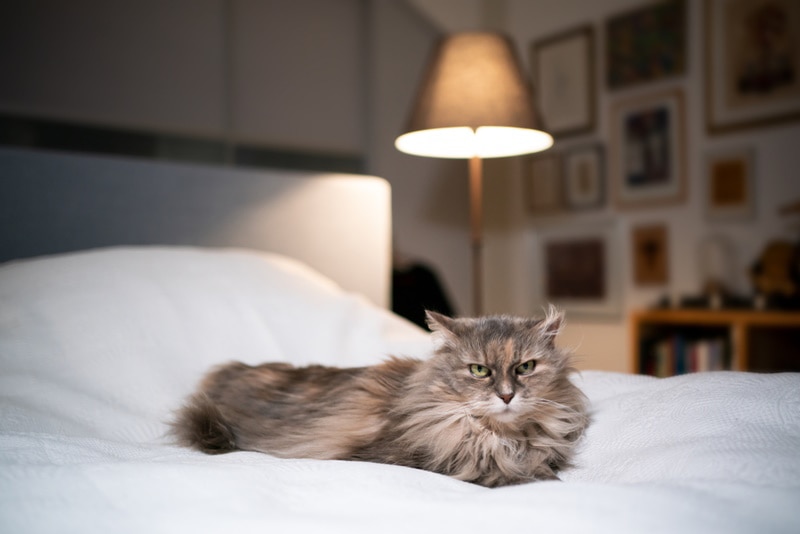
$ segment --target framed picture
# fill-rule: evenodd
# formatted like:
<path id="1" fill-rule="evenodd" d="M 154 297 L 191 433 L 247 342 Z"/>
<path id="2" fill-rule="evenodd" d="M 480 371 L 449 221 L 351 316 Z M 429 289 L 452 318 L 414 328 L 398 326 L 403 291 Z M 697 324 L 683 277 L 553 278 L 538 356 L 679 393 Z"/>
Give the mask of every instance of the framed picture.
<path id="1" fill-rule="evenodd" d="M 686 0 L 670 0 L 651 5 L 611 18 L 606 22 L 606 52 L 607 82 L 609 89 L 616 89 L 684 74 L 686 70 L 687 43 L 686 30 Z"/>
<path id="2" fill-rule="evenodd" d="M 663 285 L 669 281 L 668 270 L 669 253 L 667 227 L 663 223 L 636 227 L 632 229 L 632 243 L 634 266 L 634 283 L 638 286 Z"/>
<path id="3" fill-rule="evenodd" d="M 685 194 L 684 104 L 682 91 L 675 89 L 639 99 L 617 102 L 612 111 L 612 144 L 615 148 L 612 160 L 612 179 L 614 183 L 616 205 L 623 208 L 651 206 L 660 204 L 677 203 L 683 201 Z"/>
<path id="4" fill-rule="evenodd" d="M 534 277 L 536 289 L 534 301 L 542 306 L 551 303 L 566 310 L 571 315 L 596 316 L 618 316 L 621 309 L 621 283 L 619 259 L 620 255 L 617 249 L 617 225 L 605 221 L 599 224 L 544 228 L 537 232 L 537 242 L 534 252 L 536 256 Z"/>
<path id="5" fill-rule="evenodd" d="M 602 145 L 597 144 L 574 148 L 566 152 L 564 159 L 565 204 L 572 209 L 585 209 L 602 207 L 605 200 L 604 162 Z"/>
<path id="6" fill-rule="evenodd" d="M 532 213 L 543 214 L 556 212 L 563 209 L 562 178 L 562 158 L 559 152 L 550 151 L 527 158 L 526 181 L 526 199 L 528 208 Z"/>
<path id="7" fill-rule="evenodd" d="M 800 3 L 796 0 L 706 0 L 705 28 L 706 42 L 706 96 L 707 130 L 712 133 L 719 133 L 784 121 L 800 119 L 800 28 Z"/>
<path id="8" fill-rule="evenodd" d="M 751 219 L 755 212 L 754 189 L 754 152 L 750 149 L 734 149 L 710 153 L 706 156 L 706 176 L 705 199 L 706 212 L 710 219 L 723 220 L 744 220 Z"/>
<path id="9" fill-rule="evenodd" d="M 595 100 L 594 51 L 594 31 L 590 25 L 533 42 L 531 46 L 530 55 L 535 88 L 536 110 L 546 130 L 556 137 L 589 132 L 594 129 L 596 111 Z"/>

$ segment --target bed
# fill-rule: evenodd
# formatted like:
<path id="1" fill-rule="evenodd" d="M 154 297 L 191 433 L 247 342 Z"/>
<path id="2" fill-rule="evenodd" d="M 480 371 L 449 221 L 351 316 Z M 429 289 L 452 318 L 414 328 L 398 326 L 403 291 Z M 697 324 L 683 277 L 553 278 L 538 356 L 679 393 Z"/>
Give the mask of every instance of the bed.
<path id="1" fill-rule="evenodd" d="M 279 243 L 204 243 L 196 237 L 152 240 L 129 232 L 81 250 L 56 250 L 0 264 L 0 532 L 343 532 L 725 532 L 800 532 L 800 374 L 703 373 L 664 379 L 587 370 L 573 377 L 591 401 L 592 423 L 579 445 L 574 467 L 562 472 L 560 480 L 489 489 L 428 472 L 394 466 L 356 462 L 278 459 L 265 454 L 242 452 L 212 456 L 175 446 L 167 436 L 167 421 L 210 366 L 233 359 L 252 364 L 269 360 L 348 366 L 372 364 L 392 354 L 425 357 L 432 351 L 428 334 L 386 310 L 381 280 L 388 280 L 387 188 L 370 186 L 383 199 L 377 216 L 379 253 L 358 278 L 341 277 L 342 258 L 292 254 L 281 242 L 306 239 L 293 233 L 292 216 L 307 219 L 312 212 L 284 181 L 295 181 L 302 191 L 330 185 L 331 176 L 222 169 L 24 151 L 0 150 L 0 179 L 4 193 L 25 189 L 10 185 L 9 171 L 35 173 L 40 185 L 58 178 L 59 170 L 93 175 L 92 184 L 107 179 L 144 180 L 159 172 L 212 184 L 212 176 L 226 176 L 233 188 L 241 177 L 259 206 L 259 221 L 281 202 L 263 203 L 251 192 L 271 189 L 254 183 L 277 181 L 294 204 L 281 213 Z M 349 191 L 377 178 L 340 177 L 351 182 L 339 192 L 344 203 Z M 352 241 L 351 229 L 343 230 L 340 243 Z M 13 228 L 32 228 L 33 222 L 15 221 Z M 25 210 L 18 209 L 14 218 L 26 219 Z"/>

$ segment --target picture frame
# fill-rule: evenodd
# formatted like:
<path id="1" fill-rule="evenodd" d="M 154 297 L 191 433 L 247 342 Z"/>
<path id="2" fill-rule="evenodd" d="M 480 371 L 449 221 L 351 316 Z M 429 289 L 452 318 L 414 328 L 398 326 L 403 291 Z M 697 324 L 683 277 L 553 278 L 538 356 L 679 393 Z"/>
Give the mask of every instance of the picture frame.
<path id="1" fill-rule="evenodd" d="M 687 8 L 685 0 L 669 0 L 639 8 L 608 19 L 606 23 L 606 81 L 609 89 L 614 90 L 663 79 L 684 75 L 686 71 L 687 55 Z"/>
<path id="2" fill-rule="evenodd" d="M 604 150 L 602 144 L 590 144 L 573 148 L 566 152 L 564 158 L 564 171 L 565 203 L 570 209 L 579 210 L 603 207 L 606 199 Z"/>
<path id="3" fill-rule="evenodd" d="M 800 3 L 795 0 L 735 0 L 705 0 L 706 126 L 709 134 L 718 134 L 800 119 L 800 38 Z"/>
<path id="4" fill-rule="evenodd" d="M 639 226 L 632 228 L 632 249 L 634 282 L 635 286 L 654 286 L 667 284 L 669 280 L 669 253 L 668 230 L 665 224 L 658 223 Z"/>
<path id="5" fill-rule="evenodd" d="M 755 192 L 754 173 L 755 157 L 754 150 L 749 148 L 732 148 L 710 152 L 706 155 L 704 203 L 708 219 L 720 221 L 742 221 L 752 219 L 755 215 Z"/>
<path id="6" fill-rule="evenodd" d="M 534 289 L 533 302 L 542 307 L 553 304 L 565 310 L 572 316 L 590 318 L 617 318 L 621 315 L 622 284 L 618 234 L 618 226 L 612 221 L 603 220 L 594 223 L 565 226 L 559 225 L 538 229 L 535 235 L 533 270 Z"/>
<path id="7" fill-rule="evenodd" d="M 637 208 L 679 203 L 685 200 L 686 186 L 684 95 L 680 89 L 671 89 L 638 98 L 619 101 L 613 106 L 611 119 L 613 155 L 611 176 L 614 186 L 615 203 L 620 208 Z"/>
<path id="8" fill-rule="evenodd" d="M 546 151 L 548 152 L 527 157 L 525 177 L 526 183 L 526 204 L 529 211 L 535 214 L 546 214 L 562 211 L 564 206 L 562 182 L 563 167 L 562 156 L 558 151 Z"/>
<path id="9" fill-rule="evenodd" d="M 535 89 L 534 94 L 536 111 L 545 129 L 556 138 L 586 133 L 594 131 L 596 120 L 595 68 L 594 61 L 595 36 L 593 26 L 586 25 L 535 41 L 530 46 L 531 71 L 533 76 Z"/>

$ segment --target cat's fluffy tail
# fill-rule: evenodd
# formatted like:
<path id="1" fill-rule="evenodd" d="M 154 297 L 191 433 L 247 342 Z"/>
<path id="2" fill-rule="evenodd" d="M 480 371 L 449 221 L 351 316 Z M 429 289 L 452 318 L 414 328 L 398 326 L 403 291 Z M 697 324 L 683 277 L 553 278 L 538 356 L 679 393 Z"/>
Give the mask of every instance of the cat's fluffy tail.
<path id="1" fill-rule="evenodd" d="M 225 420 L 220 410 L 208 396 L 202 393 L 198 393 L 191 397 L 188 402 L 177 414 L 175 420 L 171 423 L 172 429 L 171 433 L 179 444 L 185 446 L 197 449 L 208 454 L 221 454 L 237 450 L 234 433 Z"/>

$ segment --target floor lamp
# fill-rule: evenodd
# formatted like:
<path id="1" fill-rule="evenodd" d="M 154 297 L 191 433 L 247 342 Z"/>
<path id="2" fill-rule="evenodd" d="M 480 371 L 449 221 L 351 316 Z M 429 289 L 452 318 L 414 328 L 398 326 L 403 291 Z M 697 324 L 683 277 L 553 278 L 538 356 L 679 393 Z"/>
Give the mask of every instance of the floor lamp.
<path id="1" fill-rule="evenodd" d="M 483 312 L 482 263 L 482 158 L 505 157 L 541 151 L 551 147 L 554 141 L 549 134 L 536 129 L 530 88 L 524 76 L 512 42 L 507 36 L 493 32 L 464 32 L 446 36 L 437 44 L 419 89 L 404 133 L 397 138 L 395 145 L 398 150 L 414 155 L 430 157 L 469 159 L 470 216 L 472 255 L 473 306 L 476 315 Z"/>

